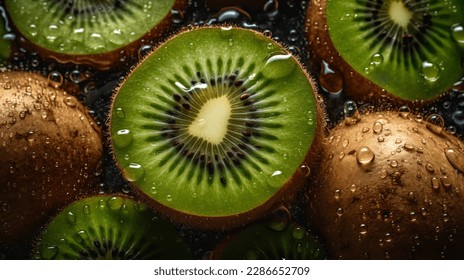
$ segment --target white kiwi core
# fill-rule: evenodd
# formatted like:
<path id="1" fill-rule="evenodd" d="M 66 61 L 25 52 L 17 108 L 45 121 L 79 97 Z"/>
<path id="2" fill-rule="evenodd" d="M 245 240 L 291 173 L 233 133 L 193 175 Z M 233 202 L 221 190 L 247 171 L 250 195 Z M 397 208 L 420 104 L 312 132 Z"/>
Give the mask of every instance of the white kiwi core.
<path id="1" fill-rule="evenodd" d="M 195 119 L 189 126 L 188 130 L 191 135 L 201 138 L 213 144 L 220 144 L 226 134 L 229 120 L 231 115 L 231 106 L 230 102 L 226 96 L 223 96 L 208 100 L 201 108 Z"/>
<path id="2" fill-rule="evenodd" d="M 389 10 L 388 12 L 391 19 L 392 20 L 398 25 L 403 28 L 407 28 L 408 25 L 413 15 L 411 11 L 404 5 L 403 1 L 392 1 L 390 5 Z"/>

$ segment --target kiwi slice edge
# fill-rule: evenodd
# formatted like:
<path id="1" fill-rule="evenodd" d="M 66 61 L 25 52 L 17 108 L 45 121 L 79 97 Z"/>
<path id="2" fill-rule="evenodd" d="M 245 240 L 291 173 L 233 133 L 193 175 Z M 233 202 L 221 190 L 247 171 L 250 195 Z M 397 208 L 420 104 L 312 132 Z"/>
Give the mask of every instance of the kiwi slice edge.
<path id="1" fill-rule="evenodd" d="M 322 130 L 322 111 L 313 91 L 314 82 L 296 59 L 279 44 L 255 31 L 225 26 L 208 26 L 180 32 L 162 44 L 134 69 L 116 91 L 111 108 L 110 130 L 115 159 L 123 174 L 131 183 L 135 190 L 150 204 L 171 216 L 175 220 L 195 227 L 223 229 L 247 223 L 269 210 L 275 203 L 292 197 L 297 189 L 304 185 L 314 163 L 315 150 L 320 134 L 315 131 Z M 208 88 L 231 89 L 236 102 L 244 104 L 255 117 L 257 108 L 252 103 L 260 103 L 249 97 L 259 90 L 266 99 L 261 106 L 270 108 L 278 103 L 290 102 L 293 98 L 302 98 L 289 105 L 303 117 L 296 121 L 286 121 L 286 125 L 298 131 L 299 136 L 304 137 L 295 143 L 303 148 L 289 152 L 297 154 L 293 157 L 281 151 L 281 160 L 288 156 L 292 166 L 286 169 L 263 172 L 259 162 L 270 162 L 270 157 L 257 155 L 258 160 L 249 163 L 223 159 L 211 167 L 208 158 L 202 158 L 201 154 L 191 155 L 186 148 L 180 148 L 178 143 L 165 139 L 169 133 L 158 133 L 166 122 L 175 135 L 172 116 L 191 110 L 189 100 L 196 91 L 201 92 L 202 87 L 214 95 Z M 251 122 L 242 125 L 237 137 L 245 140 L 245 144 L 234 147 L 234 156 L 240 161 L 244 151 L 251 150 L 252 156 L 263 149 L 274 153 L 275 149 L 269 145 L 281 136 L 258 131 Z M 284 114 L 267 109 L 263 114 L 265 120 L 258 126 L 282 127 L 278 120 Z M 251 172 L 257 173 L 262 177 L 255 182 L 264 181 L 263 190 L 254 187 L 255 183 L 250 180 Z M 190 64 L 180 64 L 184 57 L 203 57 L 208 54 L 204 63 L 193 60 Z M 289 92 L 288 88 L 299 82 L 303 88 L 296 87 L 296 94 L 285 96 L 283 92 Z M 254 133 L 265 138 L 261 146 L 247 139 L 255 137 Z M 228 199 L 222 200 L 221 193 L 232 187 L 236 188 Z M 275 182 L 272 188 L 265 182 L 284 173 L 284 176 Z M 161 160 L 141 159 L 158 153 L 162 154 Z M 130 97 L 129 92 L 146 92 L 138 99 Z M 164 74 L 156 68 L 172 74 L 164 81 L 158 82 Z M 167 179 L 158 178 L 163 169 L 169 170 Z M 242 163 L 248 169 L 258 169 L 244 171 L 245 175 L 239 174 Z M 171 157 L 178 153 L 185 158 L 171 161 Z M 161 142 L 152 146 L 146 145 L 147 140 Z M 278 86 L 269 86 L 274 79 L 280 81 Z M 207 186 L 203 189 L 193 189 L 200 183 Z M 168 187 L 163 186 L 174 180 L 180 181 Z M 199 172 L 189 166 L 202 165 Z M 260 69 L 266 61 L 270 62 L 266 69 Z M 224 175 L 228 168 L 232 169 L 232 175 Z M 148 71 L 155 79 L 146 79 Z M 226 157 L 231 151 L 222 153 L 219 157 Z M 246 54 L 253 61 L 247 65 Z M 254 77 L 259 77 L 264 82 L 255 82 Z M 160 99 L 164 104 L 156 104 L 156 98 Z M 209 40 L 212 47 L 205 51 Z M 182 174 L 182 179 L 175 178 L 176 174 Z M 274 62 L 280 66 L 278 71 L 275 67 Z M 163 67 L 155 66 L 162 61 Z M 132 127 L 135 123 L 143 128 Z M 231 52 L 241 54 L 234 57 Z M 253 192 L 246 189 L 253 186 Z M 256 199 L 258 194 L 265 197 Z M 249 178 L 237 178 L 242 175 Z M 134 121 L 131 117 L 140 118 Z"/>

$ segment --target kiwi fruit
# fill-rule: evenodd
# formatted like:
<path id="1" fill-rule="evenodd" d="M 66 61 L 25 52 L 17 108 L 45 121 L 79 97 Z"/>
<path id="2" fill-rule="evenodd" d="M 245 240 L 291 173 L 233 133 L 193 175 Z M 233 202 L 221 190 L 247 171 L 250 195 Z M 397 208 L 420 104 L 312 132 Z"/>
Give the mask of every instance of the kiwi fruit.
<path id="1" fill-rule="evenodd" d="M 47 1 L 26 1 L 6 0 L 5 5 L 14 27 L 26 38 L 25 42 L 32 46 L 46 57 L 52 58 L 62 63 L 89 64 L 101 69 L 108 69 L 121 62 L 124 58 L 133 56 L 143 44 L 143 40 L 156 40 L 163 35 L 172 22 L 172 10 L 181 11 L 187 6 L 187 0 L 161 0 L 157 1 L 139 0 L 117 0 L 95 1 L 82 0 L 70 1 L 59 0 Z"/>
<path id="2" fill-rule="evenodd" d="M 107 195 L 98 195 L 80 199 L 67 206 L 55 216 L 40 234 L 33 255 L 34 259 L 94 259 L 120 259 L 124 260 L 133 259 L 191 259 L 188 247 L 172 224 L 154 212 L 144 204 L 136 201 L 132 198 L 118 195 L 113 196 Z"/>
<path id="3" fill-rule="evenodd" d="M 79 196 L 95 190 L 89 187 L 96 179 L 95 175 L 99 172 L 103 150 L 100 130 L 86 108 L 73 96 L 59 89 L 49 85 L 48 79 L 36 73 L 19 72 L 0 72 L 0 203 L 1 207 L 0 216 L 1 224 L 0 231 L 1 247 L 20 243 L 24 244 L 31 236 L 33 229 L 39 226 L 54 211 Z"/>
<path id="4" fill-rule="evenodd" d="M 464 242 L 464 143 L 443 128 L 443 119 L 437 115 L 431 115 L 425 118 L 402 111 L 377 112 L 360 115 L 359 122 L 342 122 L 332 129 L 328 137 L 323 140 L 321 147 L 321 165 L 308 192 L 307 215 L 317 233 L 325 242 L 332 258 L 349 259 L 462 259 Z"/>
<path id="5" fill-rule="evenodd" d="M 319 79 L 329 84 L 335 73 L 341 77 L 337 80 L 346 95 L 357 100 L 375 103 L 380 103 L 385 100 L 402 103 L 406 102 L 411 106 L 435 100 L 446 92 L 464 76 L 463 57 L 464 51 L 461 30 L 464 23 L 464 2 L 459 0 L 444 1 L 440 0 L 385 0 L 381 1 L 373 0 L 334 0 L 326 1 L 312 0 L 307 11 L 307 38 L 309 42 L 310 62 L 313 71 L 319 73 Z"/>
<path id="6" fill-rule="evenodd" d="M 213 229 L 224 229 L 248 223 L 270 209 L 278 202 L 291 199 L 296 190 L 301 189 L 306 182 L 315 156 L 315 148 L 321 126 L 322 112 L 318 106 L 313 89 L 313 81 L 295 57 L 279 44 L 258 32 L 234 27 L 200 27 L 180 32 L 161 45 L 136 67 L 119 86 L 113 99 L 111 107 L 110 131 L 113 151 L 118 167 L 137 192 L 147 199 L 147 203 L 169 215 L 176 221 L 198 228 Z"/>
<path id="7" fill-rule="evenodd" d="M 308 232 L 305 228 L 295 223 L 286 224 L 269 222 L 262 222 L 254 224 L 248 226 L 236 233 L 228 236 L 216 246 L 211 255 L 212 259 L 239 260 L 297 260 L 326 259 L 325 249 L 312 233 Z"/>

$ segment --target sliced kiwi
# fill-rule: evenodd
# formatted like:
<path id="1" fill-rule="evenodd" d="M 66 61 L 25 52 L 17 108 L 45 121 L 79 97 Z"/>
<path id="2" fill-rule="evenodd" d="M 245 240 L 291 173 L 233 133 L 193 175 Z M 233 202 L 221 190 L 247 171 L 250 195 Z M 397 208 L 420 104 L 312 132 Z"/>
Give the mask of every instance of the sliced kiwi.
<path id="1" fill-rule="evenodd" d="M 189 249 L 171 223 L 161 217 L 143 204 L 136 201 L 131 198 L 122 196 L 107 196 L 100 195 L 81 199 L 69 205 L 53 218 L 40 235 L 33 257 L 37 259 L 191 259 Z"/>
<path id="2" fill-rule="evenodd" d="M 31 236 L 31 232 L 43 222 L 58 208 L 73 200 L 78 196 L 98 190 L 90 187 L 96 179 L 100 166 L 103 150 L 100 130 L 86 108 L 73 96 L 58 88 L 50 86 L 47 79 L 37 74 L 22 72 L 0 72 L 0 203 L 1 207 L 0 216 L 1 221 L 0 236 L 2 246 L 20 243 L 27 243 Z"/>
<path id="3" fill-rule="evenodd" d="M 232 235 L 225 238 L 214 250 L 212 254 L 212 259 L 244 260 L 243 259 L 251 260 L 278 259 L 292 260 L 326 259 L 325 249 L 312 233 L 308 232 L 304 227 L 294 223 L 288 224 L 284 227 L 278 226 L 272 223 L 268 223 L 264 222 L 247 226 L 247 227 Z"/>
<path id="4" fill-rule="evenodd" d="M 314 184 L 309 188 L 308 217 L 334 258 L 351 259 L 462 259 L 464 255 L 464 202 L 463 198 L 464 176 L 464 143 L 443 128 L 443 119 L 437 115 L 431 115 L 424 119 L 408 113 L 406 109 L 399 112 L 385 112 L 362 114 L 357 124 L 342 122 L 332 130 L 321 146 L 321 167 L 315 177 Z"/>
<path id="5" fill-rule="evenodd" d="M 211 228 L 224 228 L 248 222 L 271 207 L 274 202 L 284 199 L 302 186 L 309 174 L 313 158 L 312 154 L 320 115 L 312 88 L 312 81 L 296 59 L 277 43 L 255 31 L 229 27 L 204 27 L 182 32 L 168 40 L 147 57 L 127 78 L 120 86 L 113 100 L 110 126 L 115 158 L 126 179 L 153 204 L 167 212 L 175 219 L 196 226 Z"/>
<path id="6" fill-rule="evenodd" d="M 171 20 L 171 10 L 183 8 L 186 4 L 187 0 L 160 0 L 156 1 L 140 0 L 113 0 L 97 1 L 79 0 L 71 1 L 59 0 L 45 1 L 41 0 L 24 1 L 6 0 L 5 5 L 14 25 L 25 38 L 43 53 L 61 62 L 67 62 L 91 64 L 100 68 L 108 68 L 126 55 L 130 56 L 140 47 L 142 38 L 157 38 L 169 27 Z"/>
<path id="7" fill-rule="evenodd" d="M 390 94 L 392 98 L 409 101 L 428 101 L 436 98 L 451 88 L 464 74 L 462 59 L 464 53 L 463 42 L 457 37 L 464 24 L 464 2 L 459 0 L 444 1 L 440 0 L 380 0 L 331 0 L 329 1 L 312 1 L 308 11 L 308 20 L 307 25 L 313 64 L 320 70 L 325 62 L 344 76 L 344 90 L 346 94 L 362 100 L 374 101 L 386 94 Z"/>

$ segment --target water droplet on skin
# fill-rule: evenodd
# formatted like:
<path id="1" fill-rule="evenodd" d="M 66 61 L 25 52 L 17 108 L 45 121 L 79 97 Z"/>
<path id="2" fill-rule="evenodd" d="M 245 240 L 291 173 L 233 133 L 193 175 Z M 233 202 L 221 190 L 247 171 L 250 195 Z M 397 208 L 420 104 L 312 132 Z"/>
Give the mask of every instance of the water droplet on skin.
<path id="1" fill-rule="evenodd" d="M 271 21 L 275 19 L 279 14 L 279 4 L 277 0 L 268 0 L 263 7 L 263 10 L 264 12 Z"/>
<path id="2" fill-rule="evenodd" d="M 428 210 L 424 207 L 422 207 L 420 211 L 422 216 L 424 217 L 428 215 Z"/>
<path id="3" fill-rule="evenodd" d="M 355 101 L 349 100 L 344 103 L 343 111 L 345 116 L 345 123 L 349 125 L 352 124 L 357 123 L 360 119 L 360 117 L 357 105 Z"/>
<path id="4" fill-rule="evenodd" d="M 336 211 L 337 216 L 340 216 L 338 217 L 342 216 L 344 211 L 343 208 L 338 208 Z"/>
<path id="5" fill-rule="evenodd" d="M 438 179 L 435 177 L 434 176 L 431 180 L 432 187 L 434 190 L 438 190 L 440 186 L 440 182 L 439 179 Z"/>
<path id="6" fill-rule="evenodd" d="M 91 211 L 90 210 L 90 206 L 88 205 L 84 205 L 83 208 L 83 213 L 87 215 L 90 215 Z"/>
<path id="7" fill-rule="evenodd" d="M 443 220 L 444 222 L 448 222 L 450 218 L 448 212 L 447 214 L 446 212 L 442 214 Z"/>
<path id="8" fill-rule="evenodd" d="M 408 105 L 404 105 L 400 107 L 398 111 L 400 117 L 405 118 L 406 118 L 410 115 L 411 111 L 411 110 Z"/>
<path id="9" fill-rule="evenodd" d="M 135 182 L 140 180 L 144 178 L 145 176 L 145 169 L 140 164 L 136 163 L 130 163 L 124 170 L 123 174 L 126 179 L 127 180 L 131 182 Z"/>
<path id="10" fill-rule="evenodd" d="M 110 209 L 113 210 L 119 210 L 123 207 L 124 203 L 124 199 L 121 197 L 113 196 L 107 200 L 107 204 Z"/>
<path id="11" fill-rule="evenodd" d="M 390 161 L 390 165 L 393 169 L 394 168 L 398 167 L 398 162 L 396 160 L 392 160 Z"/>
<path id="12" fill-rule="evenodd" d="M 66 215 L 66 220 L 70 225 L 74 226 L 76 223 L 76 215 L 72 212 L 68 212 Z"/>
<path id="13" fill-rule="evenodd" d="M 124 119 L 125 117 L 125 113 L 123 109 L 123 108 L 118 107 L 117 109 L 116 107 L 115 113 L 116 111 L 116 116 L 120 119 Z"/>
<path id="14" fill-rule="evenodd" d="M 383 125 L 381 121 L 377 121 L 375 122 L 374 123 L 372 128 L 374 132 L 374 133 L 379 134 L 383 131 Z"/>
<path id="15" fill-rule="evenodd" d="M 417 214 L 413 211 L 412 210 L 409 214 L 410 221 L 413 222 L 417 221 Z"/>
<path id="16" fill-rule="evenodd" d="M 356 192 L 357 188 L 358 187 L 354 184 L 353 184 L 350 186 L 350 190 L 352 193 Z"/>
<path id="17" fill-rule="evenodd" d="M 332 69 L 327 62 L 323 61 L 322 60 L 322 65 L 319 77 L 319 84 L 323 90 L 329 93 L 329 94 L 336 95 L 341 93 L 343 89 L 343 76 L 339 72 Z"/>
<path id="18" fill-rule="evenodd" d="M 53 87 L 55 88 L 59 88 L 63 83 L 64 79 L 60 72 L 53 71 L 48 74 L 48 84 Z"/>
<path id="19" fill-rule="evenodd" d="M 430 82 L 434 82 L 438 80 L 439 78 L 440 73 L 440 69 L 436 64 L 426 61 L 425 60 L 422 64 L 421 69 L 421 76 L 426 80 Z"/>
<path id="20" fill-rule="evenodd" d="M 41 253 L 42 258 L 48 260 L 53 260 L 57 256 L 59 249 L 58 251 L 58 247 L 54 246 L 48 246 L 44 249 L 46 250 L 42 250 Z"/>
<path id="21" fill-rule="evenodd" d="M 432 164 L 431 163 L 427 163 L 426 166 L 426 170 L 432 173 L 435 171 L 435 170 Z"/>
<path id="22" fill-rule="evenodd" d="M 449 189 L 450 188 L 452 183 L 451 182 L 450 178 L 448 176 L 444 176 L 441 178 L 441 182 L 446 189 Z"/>
<path id="23" fill-rule="evenodd" d="M 368 228 L 367 224 L 361 224 L 360 227 L 360 232 L 358 232 L 362 235 L 366 235 L 368 230 Z"/>
<path id="24" fill-rule="evenodd" d="M 338 190 L 338 189 L 334 191 L 334 197 L 335 199 L 339 199 L 341 195 L 341 190 Z"/>
<path id="25" fill-rule="evenodd" d="M 284 184 L 285 178 L 282 171 L 278 170 L 276 170 L 270 175 L 267 181 L 268 185 L 273 188 L 279 188 Z"/>
<path id="26" fill-rule="evenodd" d="M 405 143 L 403 147 L 404 147 L 405 150 L 410 151 L 414 151 L 415 149 L 413 144 L 409 143 Z"/>
<path id="27" fill-rule="evenodd" d="M 67 106 L 72 107 L 76 107 L 77 105 L 77 103 L 73 97 L 69 96 L 65 97 L 64 97 L 63 101 Z"/>
<path id="28" fill-rule="evenodd" d="M 167 196 L 166 194 L 166 201 L 171 202 L 172 200 L 172 196 L 168 194 Z"/>
<path id="29" fill-rule="evenodd" d="M 464 46 L 464 29 L 462 25 L 460 24 L 456 24 L 451 27 L 452 35 L 454 39 L 461 47 Z"/>
<path id="30" fill-rule="evenodd" d="M 275 231 L 282 231 L 286 229 L 290 223 L 291 219 L 291 214 L 288 208 L 284 206 L 282 206 L 277 209 L 271 214 L 270 222 L 268 223 L 268 227 Z"/>
<path id="31" fill-rule="evenodd" d="M 139 60 L 143 59 L 144 58 L 153 50 L 153 46 L 149 45 L 144 45 L 140 47 L 138 51 L 138 56 Z"/>
<path id="32" fill-rule="evenodd" d="M 426 120 L 426 128 L 430 131 L 438 135 L 442 133 L 444 128 L 445 123 L 444 118 L 437 114 L 433 114 L 429 116 L 428 116 Z"/>
<path id="33" fill-rule="evenodd" d="M 448 148 L 446 149 L 445 150 L 445 155 L 450 164 L 458 171 L 461 173 L 464 173 L 464 152 L 461 151 L 457 149 L 452 148 Z"/>
<path id="34" fill-rule="evenodd" d="M 293 74 L 296 69 L 296 63 L 291 55 L 291 54 L 280 52 L 276 52 L 271 54 L 265 59 L 265 64 L 262 70 L 263 75 L 268 78 L 275 79 L 284 78 L 289 76 Z"/>
<path id="35" fill-rule="evenodd" d="M 369 147 L 363 146 L 357 151 L 356 158 L 358 163 L 361 164 L 368 164 L 372 162 L 374 160 L 375 156 L 375 155 Z"/>
<path id="36" fill-rule="evenodd" d="M 132 144 L 133 140 L 133 136 L 130 130 L 128 129 L 122 129 L 120 130 L 119 130 L 114 134 L 112 139 L 115 146 L 119 148 L 126 148 L 128 147 Z"/>
<path id="37" fill-rule="evenodd" d="M 305 177 L 309 177 L 311 173 L 310 167 L 304 164 L 303 165 L 302 164 L 298 170 L 299 173 Z"/>

